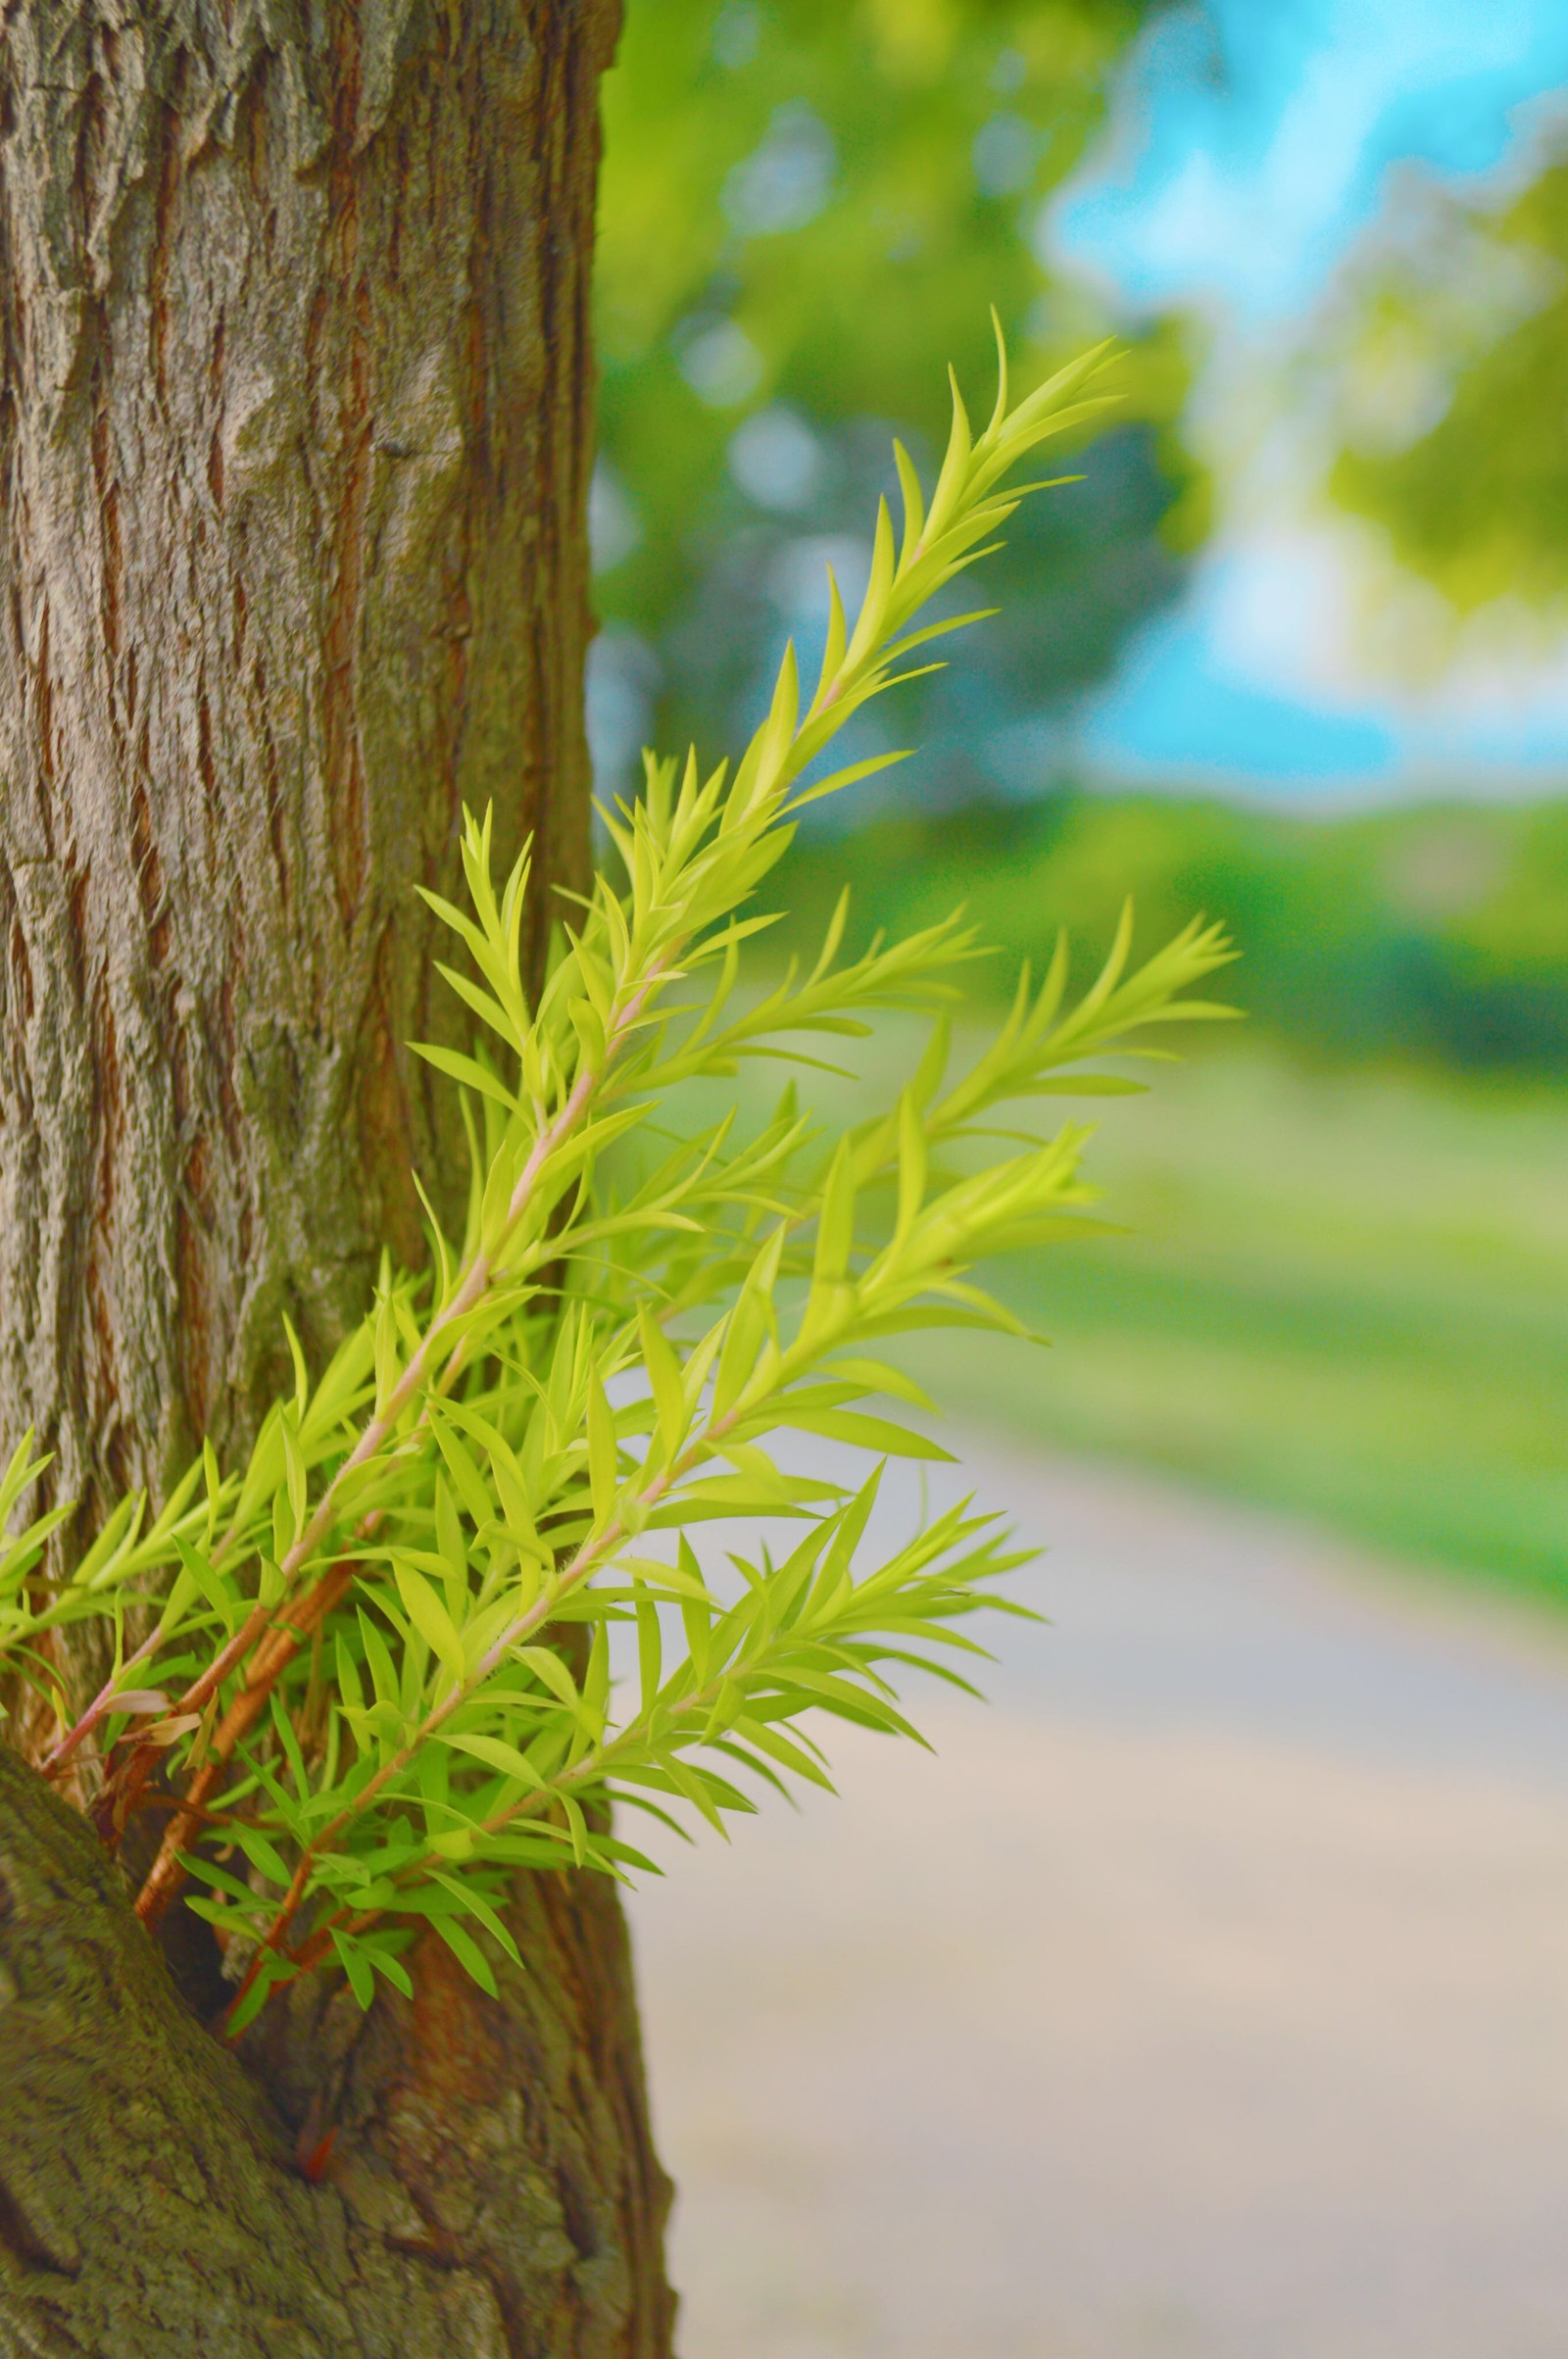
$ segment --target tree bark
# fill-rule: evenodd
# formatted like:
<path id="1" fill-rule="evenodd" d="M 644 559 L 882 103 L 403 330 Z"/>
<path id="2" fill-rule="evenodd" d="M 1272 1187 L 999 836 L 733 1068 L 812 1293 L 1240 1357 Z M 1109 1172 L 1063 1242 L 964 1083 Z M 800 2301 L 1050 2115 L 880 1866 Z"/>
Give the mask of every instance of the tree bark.
<path id="1" fill-rule="evenodd" d="M 512 1920 L 530 1966 L 492 2003 L 437 1954 L 420 1958 L 414 2005 L 380 2003 L 365 2018 L 347 1993 L 313 1982 L 294 2014 L 264 2026 L 242 2063 L 199 2025 L 129 1908 L 122 1879 L 90 1831 L 16 1755 L 0 1747 L 0 2353 L 13 2359 L 607 2359 L 667 2351 L 668 2301 L 658 2276 L 658 2183 L 646 2150 L 623 1944 L 611 1892 L 547 1877 L 520 1891 Z"/>
<path id="2" fill-rule="evenodd" d="M 239 1450 L 285 1363 L 284 1311 L 318 1357 L 364 1305 L 379 1249 L 420 1256 L 414 1165 L 448 1203 L 459 1180 L 450 1106 L 404 1043 L 460 1029 L 430 993 L 431 928 L 412 886 L 453 889 L 461 806 L 494 803 L 503 839 L 535 835 L 534 955 L 558 885 L 581 883 L 587 849 L 581 665 L 589 627 L 584 519 L 593 390 L 587 320 L 600 74 L 615 36 L 615 0 L 4 0 L 0 47 L 0 1442 L 32 1424 L 86 1530 L 127 1485 L 162 1490 L 201 1437 Z M 669 2346 L 660 2236 L 667 2190 L 650 2145 L 624 1933 L 612 1892 L 557 1877 L 518 1883 L 512 1918 L 529 1967 L 493 2001 L 421 1951 L 413 2004 L 383 1998 L 366 2019 L 324 1980 L 302 1988 L 231 2057 L 201 2027 L 200 1958 L 180 1995 L 128 1911 L 121 1873 L 17 1755 L 0 1755 L 0 2353 L 451 2353 L 658 2359 Z"/>

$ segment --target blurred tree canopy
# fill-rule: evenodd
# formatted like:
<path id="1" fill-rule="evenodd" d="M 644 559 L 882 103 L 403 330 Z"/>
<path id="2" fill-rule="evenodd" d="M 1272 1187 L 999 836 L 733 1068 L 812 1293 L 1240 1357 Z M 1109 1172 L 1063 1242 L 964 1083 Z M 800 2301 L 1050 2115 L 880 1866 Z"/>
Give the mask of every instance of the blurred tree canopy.
<path id="1" fill-rule="evenodd" d="M 1503 594 L 1548 604 L 1568 590 L 1568 164 L 1561 136 L 1536 178 L 1499 209 L 1428 189 L 1411 191 L 1396 233 L 1353 292 L 1347 356 L 1346 445 L 1334 466 L 1329 488 L 1342 505 L 1386 526 L 1396 558 L 1434 583 L 1461 614 Z"/>
<path id="2" fill-rule="evenodd" d="M 946 366 L 954 362 L 972 407 L 990 401 L 994 364 L 985 307 L 997 304 L 1020 377 L 1037 377 L 1107 331 L 1092 296 L 1052 270 L 1042 210 L 1102 122 L 1106 74 L 1148 11 L 1135 0 L 631 0 L 618 63 L 605 85 L 606 144 L 599 262 L 602 450 L 593 516 L 601 617 L 590 704 L 602 786 L 619 782 L 644 738 L 712 749 L 750 724 L 761 681 L 791 632 L 807 657 L 824 616 L 823 561 L 831 559 L 849 597 L 864 578 L 877 492 L 891 482 L 890 435 L 898 431 L 924 465 L 947 425 Z M 1085 458 L 1085 482 L 1026 505 L 979 590 L 1004 615 L 964 645 L 960 664 L 895 718 L 934 750 L 897 788 L 954 800 L 1049 784 L 1054 757 L 1051 715 L 1104 672 L 1128 628 L 1175 594 L 1202 495 L 1173 431 L 1189 375 L 1176 331 L 1147 332 L 1115 369 L 1122 414 Z"/>

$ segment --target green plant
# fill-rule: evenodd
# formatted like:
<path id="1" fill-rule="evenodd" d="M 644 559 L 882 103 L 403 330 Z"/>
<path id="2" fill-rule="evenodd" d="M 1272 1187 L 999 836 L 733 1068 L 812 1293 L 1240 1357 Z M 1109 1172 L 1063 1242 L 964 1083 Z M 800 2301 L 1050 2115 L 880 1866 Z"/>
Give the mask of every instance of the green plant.
<path id="1" fill-rule="evenodd" d="M 1095 354 L 1009 410 L 1004 364 L 993 418 L 973 439 L 956 387 L 951 442 L 928 509 L 902 449 L 903 543 L 882 506 L 870 583 L 853 629 L 837 598 L 818 685 L 803 713 L 791 651 L 767 715 L 733 773 L 649 761 L 644 798 L 607 817 L 626 883 L 596 882 L 530 1007 L 518 963 L 526 859 L 496 889 L 489 821 L 468 820 L 462 849 L 472 911 L 433 904 L 472 961 L 441 970 L 483 1028 L 473 1055 L 421 1049 L 461 1089 L 474 1174 L 461 1242 L 430 1216 L 431 1268 L 418 1278 L 384 1267 L 372 1308 L 314 1383 L 291 1330 L 296 1388 L 270 1410 L 246 1465 L 225 1472 L 209 1446 L 151 1523 L 142 1498 L 123 1499 L 74 1569 L 40 1597 L 35 1570 L 59 1510 L 14 1539 L 0 1568 L 0 1651 L 50 1695 L 61 1728 L 46 1767 L 58 1776 L 90 1739 L 104 1768 L 94 1814 L 112 1842 L 158 1778 L 172 1816 L 137 1907 L 150 1922 L 192 1878 L 238 1985 L 228 2026 L 240 2030 L 278 1983 L 335 1958 L 365 2003 L 378 1974 L 407 1990 L 402 1950 L 430 1925 L 482 1984 L 493 1975 L 475 1929 L 512 1948 L 497 1904 L 508 1869 L 573 1862 L 618 1875 L 645 1862 L 613 1828 L 611 1804 L 721 1818 L 747 1805 L 735 1773 L 826 1781 L 808 1711 L 906 1732 L 887 1672 L 974 1645 L 954 1628 L 1018 1559 L 992 1518 L 954 1508 L 870 1571 L 856 1565 L 878 1476 L 852 1492 L 781 1470 L 766 1446 L 790 1429 L 913 1456 L 945 1453 L 872 1401 L 924 1399 L 875 1349 L 912 1325 L 1015 1323 L 964 1274 L 976 1256 L 1033 1244 L 1082 1220 L 1081 1126 L 1015 1147 L 996 1118 L 1008 1100 L 1133 1085 L 1073 1068 L 1152 1025 L 1217 1012 L 1181 995 L 1228 956 L 1215 930 L 1195 925 L 1131 974 L 1125 922 L 1099 982 L 1069 1008 L 1064 947 L 969 1068 L 951 1075 L 945 1009 L 977 944 L 956 918 L 838 965 L 842 904 L 815 965 L 748 1000 L 738 992 L 741 945 L 769 921 L 741 911 L 788 842 L 790 813 L 881 762 L 808 783 L 807 769 L 858 709 L 903 676 L 904 659 L 957 622 L 916 623 L 930 598 L 981 555 L 1020 495 L 998 486 L 1019 457 L 1102 405 L 1079 393 Z M 680 1086 L 813 1036 L 852 1037 L 882 1007 L 930 1009 L 931 1039 L 900 1095 L 829 1146 L 784 1094 L 770 1121 L 748 1138 L 727 1118 L 636 1155 Z M 783 1555 L 734 1556 L 734 1590 L 714 1590 L 686 1533 L 709 1516 L 798 1519 L 803 1535 Z M 84 1707 L 66 1696 L 45 1640 L 61 1624 L 108 1615 L 115 1626 L 114 1675 Z M 616 1621 L 635 1627 L 639 1679 L 624 1714 L 612 1705 L 610 1642 Z M 0 1496 L 9 1510 L 38 1469 L 23 1448 Z"/>

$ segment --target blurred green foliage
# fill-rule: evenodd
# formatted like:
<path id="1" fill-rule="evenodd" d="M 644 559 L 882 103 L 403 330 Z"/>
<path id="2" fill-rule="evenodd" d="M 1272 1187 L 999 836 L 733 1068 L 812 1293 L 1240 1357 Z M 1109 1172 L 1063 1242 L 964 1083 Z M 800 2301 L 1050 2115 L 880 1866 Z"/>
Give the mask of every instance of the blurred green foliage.
<path id="1" fill-rule="evenodd" d="M 1158 1075 L 1148 1098 L 1119 1105 L 1095 1145 L 1109 1210 L 1127 1232 L 988 1272 L 1012 1309 L 1052 1341 L 1049 1352 L 949 1336 L 911 1362 L 945 1403 L 1055 1444 L 1159 1463 L 1217 1489 L 1321 1522 L 1374 1546 L 1568 1601 L 1568 1106 L 1559 1092 L 1494 1080 L 1309 1069 L 1233 1032 L 1222 1049 Z"/>
<path id="2" fill-rule="evenodd" d="M 977 988 L 1007 989 L 1023 958 L 1040 966 L 1061 925 L 1090 953 L 1107 940 L 1123 899 L 1134 897 L 1140 938 L 1154 941 L 1200 910 L 1226 923 L 1244 956 L 1231 994 L 1261 1026 L 1309 1053 L 1340 1058 L 1403 1058 L 1461 1067 L 1559 1073 L 1568 1069 L 1568 803 L 1518 807 L 1430 806 L 1317 819 L 1207 801 L 1062 794 L 1031 807 L 978 806 L 942 815 L 910 811 L 849 835 L 801 840 L 779 879 L 792 940 L 803 948 L 818 933 L 842 885 L 853 888 L 852 933 L 916 927 L 965 902 L 986 936 L 1006 954 L 977 973 Z"/>
<path id="3" fill-rule="evenodd" d="M 1023 387 L 1105 333 L 1107 322 L 1086 291 L 1053 272 L 1041 212 L 1102 122 L 1106 74 L 1148 10 L 1138 0 L 631 0 L 618 60 L 605 86 L 606 145 L 598 270 L 602 453 L 594 514 L 600 615 L 592 704 L 601 786 L 618 782 L 644 740 L 713 749 L 747 729 L 787 632 L 808 652 L 825 616 L 822 558 L 832 557 L 848 595 L 858 590 L 894 430 L 924 463 L 946 432 L 945 367 L 954 362 L 974 406 L 990 407 L 993 359 L 986 305 L 997 304 Z M 1040 782 L 1053 762 L 1049 715 L 1106 669 L 1128 629 L 1177 591 L 1183 545 L 1202 529 L 1202 489 L 1173 433 L 1190 372 L 1174 329 L 1143 335 L 1118 371 L 1125 420 L 1094 444 L 1081 486 L 1024 509 L 985 585 L 1004 611 L 961 673 L 914 693 L 900 723 L 939 746 L 927 776 L 947 798 Z"/>
<path id="4" fill-rule="evenodd" d="M 1331 489 L 1341 504 L 1385 525 L 1397 558 L 1430 579 L 1462 612 L 1502 595 L 1548 602 L 1568 589 L 1568 440 L 1563 423 L 1568 349 L 1568 161 L 1553 161 L 1500 212 L 1429 190 L 1402 236 L 1374 268 L 1353 303 L 1349 370 L 1360 383 L 1370 430 L 1354 428 L 1333 470 Z"/>

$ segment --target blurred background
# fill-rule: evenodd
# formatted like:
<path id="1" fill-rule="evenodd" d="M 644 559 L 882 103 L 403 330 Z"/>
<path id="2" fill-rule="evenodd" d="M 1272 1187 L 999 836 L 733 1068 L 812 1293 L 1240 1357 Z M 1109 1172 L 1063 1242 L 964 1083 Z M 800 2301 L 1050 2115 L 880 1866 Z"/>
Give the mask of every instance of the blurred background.
<path id="1" fill-rule="evenodd" d="M 808 653 L 825 624 L 824 562 L 858 593 L 897 432 L 928 474 L 946 431 L 949 361 L 975 408 L 990 402 L 994 302 L 1024 383 L 1112 334 L 1121 408 L 1068 467 L 1083 479 L 1026 504 L 981 585 L 1001 615 L 955 644 L 951 668 L 875 710 L 857 752 L 911 743 L 919 755 L 812 815 L 779 876 L 788 937 L 808 943 L 848 881 L 858 931 L 920 924 L 965 901 L 998 952 L 974 989 L 999 1004 L 1066 925 L 1086 975 L 1130 892 L 1146 949 L 1201 909 L 1233 929 L 1246 1025 L 1209 1038 L 1105 1121 L 1095 1163 L 1125 1233 L 992 1274 L 1053 1351 L 944 1350 L 921 1373 L 961 1423 L 970 1466 L 1052 1552 L 1030 1592 L 1057 1628 L 1008 1640 L 990 1720 L 942 1718 L 943 1763 L 852 1763 L 845 1814 L 760 1827 L 744 1863 L 704 1860 L 638 1903 L 658 2096 L 677 2177 L 687 2359 L 1538 2359 L 1568 2342 L 1568 12 L 1551 0 L 633 0 L 606 98 L 591 734 L 600 792 L 630 786 L 644 742 L 718 756 L 755 725 L 786 636 Z"/>

